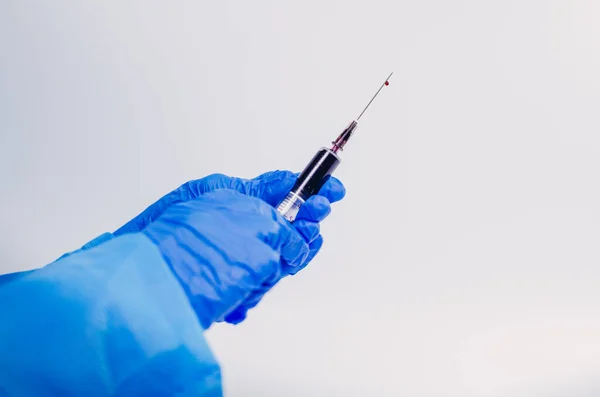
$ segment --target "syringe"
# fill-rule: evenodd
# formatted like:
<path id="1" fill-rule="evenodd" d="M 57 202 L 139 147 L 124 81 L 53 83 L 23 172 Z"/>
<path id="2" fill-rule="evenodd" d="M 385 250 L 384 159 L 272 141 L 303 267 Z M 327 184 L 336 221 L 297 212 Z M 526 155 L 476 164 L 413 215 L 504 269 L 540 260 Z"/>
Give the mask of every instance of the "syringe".
<path id="1" fill-rule="evenodd" d="M 359 120 L 383 88 L 388 85 L 393 71 L 386 79 L 357 118 L 348 125 L 332 144 L 331 148 L 324 147 L 320 149 L 299 176 L 292 189 L 278 206 L 277 211 L 290 222 L 294 221 L 302 205 L 311 196 L 317 193 L 333 173 L 341 161 L 337 153 L 342 150 L 357 128 Z"/>

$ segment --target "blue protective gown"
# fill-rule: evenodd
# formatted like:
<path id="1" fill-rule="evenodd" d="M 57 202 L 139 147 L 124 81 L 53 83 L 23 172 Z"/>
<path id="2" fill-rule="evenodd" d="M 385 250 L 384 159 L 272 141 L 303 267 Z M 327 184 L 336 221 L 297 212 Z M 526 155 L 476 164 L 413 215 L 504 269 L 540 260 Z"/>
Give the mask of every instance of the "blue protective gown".
<path id="1" fill-rule="evenodd" d="M 181 286 L 164 261 L 157 247 L 144 234 L 127 234 L 115 238 L 106 233 L 80 250 L 66 255 L 57 261 L 37 270 L 0 276 L 0 397 L 52 396 L 222 396 L 220 370 L 203 336 L 203 330 Z"/>

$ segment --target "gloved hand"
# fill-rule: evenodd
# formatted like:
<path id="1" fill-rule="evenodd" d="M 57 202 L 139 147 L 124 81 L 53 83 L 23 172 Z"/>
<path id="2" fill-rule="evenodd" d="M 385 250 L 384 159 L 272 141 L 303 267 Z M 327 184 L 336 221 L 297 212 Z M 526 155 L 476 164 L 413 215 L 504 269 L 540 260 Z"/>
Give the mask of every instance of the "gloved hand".
<path id="1" fill-rule="evenodd" d="M 330 203 L 341 200 L 346 192 L 343 186 L 336 178 L 331 178 L 316 196 L 311 197 L 302 207 L 293 226 L 276 213 L 274 209 L 292 187 L 297 175 L 282 170 L 264 174 L 251 180 L 215 175 L 187 183 L 162 198 L 137 217 L 115 232 L 116 236 L 126 233 L 143 231 L 159 248 L 186 291 L 205 329 L 216 320 L 238 323 L 245 319 L 247 311 L 258 303 L 265 293 L 283 277 L 297 272 L 308 264 L 321 248 L 323 241 L 319 231 L 319 223 L 330 213 Z"/>

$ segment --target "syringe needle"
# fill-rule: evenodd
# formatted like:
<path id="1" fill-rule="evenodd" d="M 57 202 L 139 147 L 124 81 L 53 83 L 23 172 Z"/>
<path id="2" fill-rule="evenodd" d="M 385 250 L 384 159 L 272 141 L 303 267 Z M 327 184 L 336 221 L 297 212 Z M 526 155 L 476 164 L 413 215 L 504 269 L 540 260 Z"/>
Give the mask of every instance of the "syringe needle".
<path id="1" fill-rule="evenodd" d="M 317 193 L 333 173 L 341 161 L 340 157 L 337 153 L 342 150 L 356 129 L 360 118 L 384 86 L 389 85 L 389 80 L 393 73 L 391 73 L 361 113 L 357 119 L 352 121 L 337 138 L 332 144 L 332 148 L 321 148 L 298 177 L 290 192 L 287 195 L 277 206 L 277 212 L 279 213 L 290 222 L 294 221 L 301 207 L 309 197 Z"/>
<path id="2" fill-rule="evenodd" d="M 385 86 L 389 85 L 389 80 L 393 74 L 393 71 L 386 79 L 371 99 L 367 105 L 360 114 L 357 119 L 352 121 L 344 131 L 338 136 L 336 140 L 332 142 L 333 145 L 331 149 L 334 153 L 336 153 L 344 148 L 345 145 L 352 135 L 358 125 L 358 122 L 362 116 L 369 107 L 373 101 L 378 95 L 383 88 Z"/>
<path id="3" fill-rule="evenodd" d="M 369 107 L 373 101 L 377 96 L 384 86 L 389 85 L 389 80 L 393 74 L 393 71 L 386 79 L 372 98 L 357 118 L 356 121 L 360 120 L 360 119 L 365 112 Z"/>

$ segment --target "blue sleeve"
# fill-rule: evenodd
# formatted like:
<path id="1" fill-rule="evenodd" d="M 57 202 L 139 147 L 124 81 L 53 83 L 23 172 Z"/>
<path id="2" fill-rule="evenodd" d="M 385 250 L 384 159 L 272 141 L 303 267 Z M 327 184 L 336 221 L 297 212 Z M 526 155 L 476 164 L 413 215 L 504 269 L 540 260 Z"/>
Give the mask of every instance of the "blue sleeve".
<path id="1" fill-rule="evenodd" d="M 65 258 L 76 253 L 84 251 L 93 248 L 102 244 L 110 240 L 115 237 L 110 233 L 104 233 L 84 245 L 84 246 L 77 250 L 72 252 L 66 253 L 59 258 L 58 261 Z M 35 270 L 29 270 L 27 271 L 17 272 L 0 275 L 0 287 L 4 284 L 17 279 Z"/>
<path id="2" fill-rule="evenodd" d="M 99 245 L 73 253 L 39 270 L 20 273 L 0 285 L 0 396 L 91 396 L 222 396 L 220 370 L 203 337 L 203 331 L 183 291 L 153 244 L 141 234 L 131 234 L 110 239 Z"/>
<path id="3" fill-rule="evenodd" d="M 25 271 L 6 274 L 0 275 L 0 287 L 2 287 L 2 285 L 18 279 L 27 274 L 32 272 L 34 270 L 28 270 L 30 271 Z"/>

